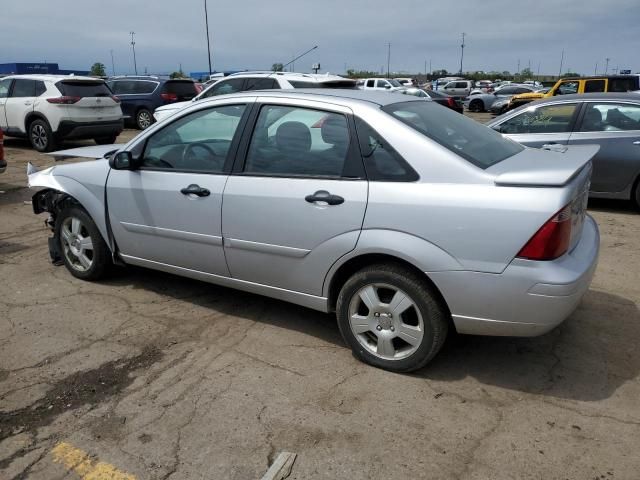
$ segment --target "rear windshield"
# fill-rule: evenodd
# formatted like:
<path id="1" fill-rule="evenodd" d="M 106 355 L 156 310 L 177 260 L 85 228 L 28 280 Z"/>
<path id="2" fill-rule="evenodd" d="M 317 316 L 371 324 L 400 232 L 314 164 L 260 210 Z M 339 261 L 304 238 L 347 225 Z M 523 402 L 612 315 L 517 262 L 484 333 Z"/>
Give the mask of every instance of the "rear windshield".
<path id="1" fill-rule="evenodd" d="M 386 112 L 427 137 L 480 168 L 485 169 L 522 151 L 524 147 L 513 141 L 505 138 L 497 132 L 450 109 L 446 109 L 434 102 L 427 102 L 413 101 L 387 105 L 381 108 Z"/>
<path id="2" fill-rule="evenodd" d="M 179 100 L 189 100 L 196 96 L 198 93 L 194 82 L 188 81 L 167 81 L 164 86 L 164 93 L 173 93 L 177 95 Z"/>
<path id="3" fill-rule="evenodd" d="M 352 89 L 356 89 L 356 82 L 349 80 L 340 80 L 328 82 L 316 82 L 302 81 L 288 80 L 292 87 L 297 88 L 331 88 Z"/>
<path id="4" fill-rule="evenodd" d="M 111 96 L 112 92 L 103 81 L 72 81 L 66 80 L 57 83 L 56 86 L 64 96 L 83 97 L 102 97 Z"/>

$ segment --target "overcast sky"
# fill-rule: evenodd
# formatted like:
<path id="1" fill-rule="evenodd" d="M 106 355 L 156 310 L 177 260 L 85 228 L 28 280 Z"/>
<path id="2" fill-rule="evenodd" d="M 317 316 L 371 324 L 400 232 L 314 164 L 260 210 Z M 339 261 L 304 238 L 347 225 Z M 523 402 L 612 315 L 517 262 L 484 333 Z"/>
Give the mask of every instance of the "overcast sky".
<path id="1" fill-rule="evenodd" d="M 598 62 L 598 73 L 604 72 L 605 58 L 610 57 L 609 71 L 616 67 L 640 71 L 640 0 L 466 0 L 427 2 L 423 0 L 253 0 L 231 1 L 208 0 L 209 20 L 214 70 L 270 68 L 274 62 L 286 63 L 294 56 L 317 44 L 319 48 L 294 64 L 297 71 L 309 71 L 312 63 L 321 62 L 323 72 L 342 73 L 346 68 L 379 70 L 387 63 L 387 43 L 391 41 L 391 71 L 423 71 L 430 60 L 433 70 L 444 68 L 452 72 L 459 70 L 461 33 L 467 32 L 463 70 L 514 71 L 530 66 L 534 73 L 558 74 L 562 49 L 565 53 L 563 71 L 569 70 L 592 75 Z M 133 62 L 129 31 L 135 31 L 138 70 L 161 73 L 177 70 L 181 62 L 184 72 L 208 70 L 203 0 L 44 0 L 4 1 L 0 7 L 0 62 L 58 62 L 61 68 L 88 69 L 93 62 L 103 62 L 112 74 L 111 49 L 117 74 L 133 73 Z"/>

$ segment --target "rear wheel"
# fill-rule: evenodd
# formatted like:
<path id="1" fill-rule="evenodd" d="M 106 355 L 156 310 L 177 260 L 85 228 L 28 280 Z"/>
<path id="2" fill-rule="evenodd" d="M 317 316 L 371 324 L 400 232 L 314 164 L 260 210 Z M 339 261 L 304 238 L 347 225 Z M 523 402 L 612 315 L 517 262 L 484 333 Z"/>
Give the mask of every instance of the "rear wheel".
<path id="1" fill-rule="evenodd" d="M 99 145 L 107 145 L 116 143 L 117 135 L 111 135 L 113 136 L 102 137 L 98 137 L 94 139 L 95 143 Z"/>
<path id="2" fill-rule="evenodd" d="M 150 111 L 144 108 L 138 111 L 136 115 L 136 125 L 139 130 L 144 130 L 153 124 L 153 117 Z"/>
<path id="3" fill-rule="evenodd" d="M 635 187 L 632 193 L 632 200 L 634 201 L 636 208 L 640 209 L 640 177 L 636 180 Z"/>
<path id="4" fill-rule="evenodd" d="M 55 140 L 50 127 L 47 122 L 41 119 L 36 119 L 29 126 L 28 133 L 30 142 L 33 148 L 40 152 L 51 152 L 55 147 Z"/>
<path id="5" fill-rule="evenodd" d="M 469 110 L 472 112 L 481 112 L 484 110 L 484 106 L 482 101 L 480 100 L 474 100 L 470 102 L 469 106 Z"/>
<path id="6" fill-rule="evenodd" d="M 344 285 L 339 295 L 336 310 L 339 328 L 345 340 L 359 359 L 374 366 L 397 372 L 409 372 L 420 368 L 427 364 L 441 349 L 448 332 L 448 322 L 446 310 L 427 283 L 414 272 L 401 266 L 390 264 L 381 264 L 367 267 L 353 275 Z"/>
<path id="7" fill-rule="evenodd" d="M 56 224 L 55 234 L 65 266 L 73 276 L 86 280 L 96 280 L 105 276 L 112 264 L 109 248 L 104 241 L 96 225 L 86 211 L 80 207 L 75 205 L 65 208 L 59 215 Z"/>

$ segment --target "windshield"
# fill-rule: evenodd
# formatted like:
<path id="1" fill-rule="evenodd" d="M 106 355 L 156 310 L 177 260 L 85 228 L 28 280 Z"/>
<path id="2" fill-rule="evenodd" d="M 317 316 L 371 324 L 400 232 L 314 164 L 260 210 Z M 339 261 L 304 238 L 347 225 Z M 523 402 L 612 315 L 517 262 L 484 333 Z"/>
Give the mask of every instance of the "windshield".
<path id="1" fill-rule="evenodd" d="M 522 151 L 524 147 L 487 127 L 461 115 L 454 111 L 443 107 L 434 102 L 424 102 L 413 101 L 386 105 L 382 110 L 434 141 L 468 161 L 479 168 L 485 169 Z"/>

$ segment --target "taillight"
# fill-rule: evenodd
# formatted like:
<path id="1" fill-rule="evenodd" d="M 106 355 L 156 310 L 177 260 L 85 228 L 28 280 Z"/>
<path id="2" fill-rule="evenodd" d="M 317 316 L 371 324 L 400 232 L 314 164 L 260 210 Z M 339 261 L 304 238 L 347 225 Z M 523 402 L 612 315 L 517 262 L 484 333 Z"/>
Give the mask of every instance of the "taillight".
<path id="1" fill-rule="evenodd" d="M 121 100 L 119 99 L 120 98 L 114 95 L 111 95 L 111 99 L 116 103 L 121 103 Z"/>
<path id="2" fill-rule="evenodd" d="M 167 101 L 177 101 L 178 99 L 177 94 L 175 93 L 161 93 L 161 98 Z"/>
<path id="3" fill-rule="evenodd" d="M 46 98 L 47 102 L 54 104 L 64 104 L 66 105 L 70 104 L 74 104 L 81 100 L 82 97 L 78 96 L 60 96 L 62 97 Z"/>
<path id="4" fill-rule="evenodd" d="M 543 225 L 521 250 L 517 255 L 517 257 L 533 260 L 552 260 L 557 258 L 566 253 L 570 245 L 572 225 L 572 214 L 571 203 L 562 209 Z"/>
<path id="5" fill-rule="evenodd" d="M 453 97 L 448 97 L 447 100 L 449 106 L 451 107 L 455 107 L 455 101 Z"/>

